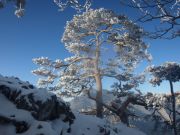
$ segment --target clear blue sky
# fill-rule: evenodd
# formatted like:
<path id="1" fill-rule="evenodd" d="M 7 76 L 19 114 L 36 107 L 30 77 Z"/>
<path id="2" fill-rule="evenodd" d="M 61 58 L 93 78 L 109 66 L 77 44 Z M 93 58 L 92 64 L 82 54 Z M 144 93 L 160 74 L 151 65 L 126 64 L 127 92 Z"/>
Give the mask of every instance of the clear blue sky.
<path id="1" fill-rule="evenodd" d="M 53 0 L 27 0 L 26 11 L 24 18 L 18 19 L 14 14 L 14 6 L 11 4 L 7 5 L 5 8 L 0 10 L 0 74 L 10 76 L 17 76 L 23 80 L 27 80 L 34 84 L 38 78 L 31 74 L 31 70 L 37 68 L 32 62 L 32 58 L 36 57 L 45 56 L 49 57 L 51 59 L 61 58 L 62 59 L 69 56 L 63 45 L 60 41 L 67 20 L 71 20 L 72 16 L 76 13 L 73 9 L 69 8 L 62 12 L 58 12 L 58 8 L 53 2 Z M 152 55 L 154 59 L 152 63 L 155 65 L 163 64 L 166 61 L 171 61 L 180 62 L 180 45 L 178 38 L 174 40 L 148 40 L 147 42 L 150 46 L 149 51 Z M 93 8 L 98 8 L 102 7 L 113 10 L 118 13 L 128 14 L 131 17 L 135 17 L 134 11 L 130 9 L 120 7 L 118 0 L 94 0 Z M 153 92 L 158 91 L 160 92 L 169 90 L 169 86 L 167 83 L 163 83 L 160 87 L 155 88 L 148 84 L 141 86 L 144 91 L 151 90 Z M 180 85 L 178 82 L 175 86 L 175 90 L 180 90 Z M 147 29 L 151 29 L 153 24 L 149 25 L 148 24 L 144 26 Z M 146 65 L 142 64 L 139 67 L 141 71 Z"/>

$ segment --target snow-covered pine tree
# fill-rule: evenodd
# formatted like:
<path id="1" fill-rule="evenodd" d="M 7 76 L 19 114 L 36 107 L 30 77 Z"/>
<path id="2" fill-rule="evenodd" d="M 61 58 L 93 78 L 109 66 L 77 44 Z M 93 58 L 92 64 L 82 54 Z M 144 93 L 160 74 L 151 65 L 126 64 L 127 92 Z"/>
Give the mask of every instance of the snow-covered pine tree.
<path id="1" fill-rule="evenodd" d="M 102 78 L 105 77 L 112 77 L 118 79 L 120 74 L 124 72 L 131 72 L 135 68 L 138 63 L 144 59 L 151 59 L 151 56 L 147 52 L 147 46 L 142 40 L 143 34 L 143 30 L 131 21 L 126 17 L 122 15 L 117 15 L 112 11 L 101 8 L 96 10 L 90 10 L 85 12 L 81 15 L 75 15 L 71 21 L 67 22 L 64 33 L 62 38 L 62 42 L 65 43 L 65 46 L 68 51 L 73 54 L 73 56 L 64 60 L 70 65 L 62 72 L 59 84 L 60 86 L 64 85 L 64 89 L 70 90 L 70 87 L 75 90 L 77 90 L 76 86 L 82 86 L 83 83 L 88 82 L 94 83 L 96 86 L 97 95 L 96 93 L 97 115 L 98 117 L 102 117 L 102 87 L 103 89 Z M 74 84 L 73 79 L 75 82 Z"/>
<path id="2" fill-rule="evenodd" d="M 176 103 L 175 94 L 173 88 L 173 82 L 177 82 L 180 81 L 180 65 L 179 63 L 171 62 L 167 62 L 162 65 L 156 67 L 154 66 L 149 67 L 148 70 L 152 75 L 154 77 L 149 81 L 154 85 L 160 85 L 161 82 L 165 80 L 169 81 L 171 94 L 172 96 L 172 102 L 173 118 L 173 122 L 174 134 L 177 135 L 176 124 Z"/>

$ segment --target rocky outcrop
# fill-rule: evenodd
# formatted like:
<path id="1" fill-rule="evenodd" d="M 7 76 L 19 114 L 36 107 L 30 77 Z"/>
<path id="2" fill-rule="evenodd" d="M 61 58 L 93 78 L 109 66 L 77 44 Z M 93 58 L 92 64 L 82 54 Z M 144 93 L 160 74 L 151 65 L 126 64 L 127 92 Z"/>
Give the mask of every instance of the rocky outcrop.
<path id="1" fill-rule="evenodd" d="M 69 129 L 67 130 L 70 130 L 70 126 L 75 118 L 74 114 L 71 111 L 69 106 L 58 97 L 52 93 L 49 93 L 47 90 L 43 89 L 38 89 L 32 85 L 27 82 L 20 81 L 18 78 L 11 77 L 11 78 L 4 77 L 0 76 L 0 94 L 6 97 L 10 102 L 14 104 L 17 109 L 24 110 L 30 113 L 35 120 L 38 121 L 50 121 L 58 119 L 60 119 L 64 122 L 69 124 Z M 17 120 L 15 114 L 13 119 L 13 117 L 1 115 L 1 111 L 0 113 L 0 124 L 11 124 L 15 126 L 16 128 L 16 133 L 21 133 L 27 131 L 30 126 L 28 121 L 21 121 Z"/>
<path id="2" fill-rule="evenodd" d="M 56 96 L 57 95 L 52 95 L 50 98 L 45 101 L 37 100 L 34 97 L 34 93 L 32 92 L 31 94 L 31 92 L 25 95 L 22 94 L 23 89 L 21 89 L 11 88 L 6 85 L 0 85 L 0 93 L 2 93 L 4 95 L 11 101 L 15 104 L 18 109 L 24 109 L 29 111 L 32 112 L 32 117 L 33 115 L 35 119 L 40 120 L 53 120 L 60 117 L 61 115 L 66 114 L 66 116 L 64 119 L 64 121 L 68 121 L 71 123 L 73 122 L 74 116 L 70 110 L 69 106 L 68 106 L 63 102 L 58 100 Z M 29 90 L 31 90 L 30 88 Z"/>

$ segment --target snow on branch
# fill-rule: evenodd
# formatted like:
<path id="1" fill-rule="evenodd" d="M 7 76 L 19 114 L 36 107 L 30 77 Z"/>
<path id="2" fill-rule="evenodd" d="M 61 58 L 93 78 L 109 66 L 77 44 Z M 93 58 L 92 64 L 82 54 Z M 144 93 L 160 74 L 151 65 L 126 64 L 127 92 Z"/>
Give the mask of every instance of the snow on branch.
<path id="1" fill-rule="evenodd" d="M 135 9 L 139 10 L 141 14 L 137 20 L 138 21 L 143 23 L 148 22 L 155 21 L 159 21 L 160 23 L 160 25 L 155 28 L 154 32 L 150 33 L 150 37 L 155 38 L 166 38 L 170 39 L 175 38 L 180 36 L 180 30 L 178 26 L 180 25 L 180 10 L 179 5 L 180 7 L 180 1 L 178 0 L 150 0 L 128 0 L 126 1 L 120 0 L 121 4 Z"/>
<path id="2" fill-rule="evenodd" d="M 156 85 L 160 85 L 160 83 L 164 80 L 169 80 L 173 82 L 176 82 L 180 80 L 180 65 L 179 63 L 171 62 L 167 62 L 162 65 L 156 67 L 154 66 L 148 67 L 147 69 L 153 76 L 153 78 L 149 81 L 153 84 Z"/>
<path id="3" fill-rule="evenodd" d="M 80 12 L 80 11 L 84 10 L 88 10 L 90 8 L 92 1 L 90 0 L 83 0 L 83 2 L 81 5 L 80 0 L 64 0 L 66 1 L 62 0 L 54 0 L 54 2 L 60 9 L 60 11 L 64 11 L 65 8 L 70 7 L 71 7 Z"/>

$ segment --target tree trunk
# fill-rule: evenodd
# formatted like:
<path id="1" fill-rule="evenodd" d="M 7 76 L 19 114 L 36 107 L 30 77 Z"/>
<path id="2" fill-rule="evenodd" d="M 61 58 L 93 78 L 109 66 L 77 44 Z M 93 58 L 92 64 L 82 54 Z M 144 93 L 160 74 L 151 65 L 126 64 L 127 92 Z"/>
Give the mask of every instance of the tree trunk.
<path id="1" fill-rule="evenodd" d="M 176 107 L 175 109 L 176 105 L 176 101 L 174 92 L 173 88 L 173 84 L 171 80 L 169 80 L 171 92 L 172 98 L 172 102 L 173 116 L 173 123 L 174 135 L 177 135 L 176 124 Z"/>
<path id="2" fill-rule="evenodd" d="M 102 83 L 100 75 L 96 75 L 95 77 L 97 90 L 96 93 L 97 91 L 96 96 L 96 108 L 97 112 L 96 116 L 102 118 L 103 116 L 103 108 L 102 101 L 103 103 L 102 98 Z"/>
<path id="3" fill-rule="evenodd" d="M 103 116 L 103 110 L 102 101 L 103 103 L 102 98 L 102 83 L 100 70 L 99 66 L 100 56 L 100 47 L 101 43 L 99 41 L 99 34 L 97 34 L 96 37 L 96 43 L 95 58 L 95 70 L 94 68 L 95 72 L 95 76 L 94 76 L 95 78 L 97 91 L 96 92 L 96 106 L 97 112 L 96 116 L 102 118 Z"/>

